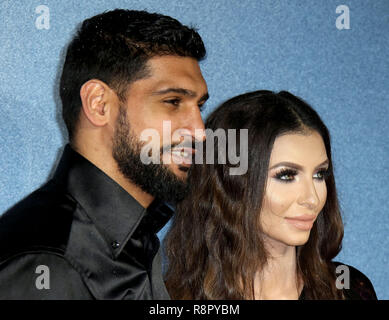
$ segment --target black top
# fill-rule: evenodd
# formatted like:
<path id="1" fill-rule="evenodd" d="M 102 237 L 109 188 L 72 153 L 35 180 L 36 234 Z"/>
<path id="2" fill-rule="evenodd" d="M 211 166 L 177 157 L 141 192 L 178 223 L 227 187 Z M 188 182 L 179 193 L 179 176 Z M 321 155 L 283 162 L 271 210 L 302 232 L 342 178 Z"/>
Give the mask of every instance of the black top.
<path id="1" fill-rule="evenodd" d="M 156 199 L 146 210 L 131 196 L 107 175 L 67 145 L 53 179 L 21 201 L 0 217 L 0 299 L 169 299 L 162 277 L 159 243 L 156 233 L 163 227 L 173 214 L 173 209 Z"/>
<path id="2" fill-rule="evenodd" d="M 346 300 L 378 300 L 373 286 L 371 282 L 368 277 L 354 267 L 344 264 L 337 262 L 333 262 L 336 269 L 336 275 L 339 279 L 337 285 L 339 285 L 339 289 L 343 290 Z M 305 294 L 304 288 L 298 300 L 305 300 Z"/>

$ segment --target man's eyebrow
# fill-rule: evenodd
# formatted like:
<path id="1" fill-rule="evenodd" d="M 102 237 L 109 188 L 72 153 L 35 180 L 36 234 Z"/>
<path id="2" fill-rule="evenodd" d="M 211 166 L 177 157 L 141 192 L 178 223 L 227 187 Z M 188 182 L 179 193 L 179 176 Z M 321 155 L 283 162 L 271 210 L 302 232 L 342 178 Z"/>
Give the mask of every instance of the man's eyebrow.
<path id="1" fill-rule="evenodd" d="M 193 91 L 188 89 L 180 88 L 168 88 L 161 90 L 152 92 L 152 95 L 162 95 L 170 93 L 175 93 L 184 95 L 192 97 L 196 97 L 198 95 Z"/>
<path id="2" fill-rule="evenodd" d="M 272 166 L 272 167 L 268 169 L 271 170 L 278 167 L 287 167 L 302 171 L 303 170 L 302 166 L 299 165 L 295 163 L 291 162 L 281 162 Z M 327 159 L 321 163 L 320 164 L 316 166 L 316 169 L 324 166 L 329 164 L 329 160 Z"/>
<path id="3" fill-rule="evenodd" d="M 197 96 L 196 92 L 193 91 L 188 89 L 182 88 L 168 88 L 161 90 L 152 92 L 152 95 L 162 95 L 170 93 L 175 93 L 191 97 L 195 97 Z M 199 102 L 202 102 L 207 100 L 208 98 L 209 100 L 209 94 L 207 91 L 199 100 Z"/>

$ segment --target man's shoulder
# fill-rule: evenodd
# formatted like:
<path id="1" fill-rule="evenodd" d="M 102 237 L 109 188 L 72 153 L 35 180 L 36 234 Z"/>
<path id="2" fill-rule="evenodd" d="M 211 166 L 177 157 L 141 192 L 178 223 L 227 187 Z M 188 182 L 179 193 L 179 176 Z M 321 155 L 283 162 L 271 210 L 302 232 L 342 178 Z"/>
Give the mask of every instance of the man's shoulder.
<path id="1" fill-rule="evenodd" d="M 29 299 L 94 299 L 83 279 L 82 273 L 73 266 L 63 255 L 53 252 L 32 251 L 20 253 L 0 262 L 0 300 L 19 299 Z"/>
<path id="2" fill-rule="evenodd" d="M 45 184 L 45 185 L 33 192 L 15 205 L 0 217 L 0 261 L 1 261 L 12 255 L 33 249 L 44 248 L 50 250 L 59 252 L 65 248 L 68 238 L 73 218 L 73 213 L 77 206 L 77 202 L 59 185 L 55 181 L 51 180 Z"/>

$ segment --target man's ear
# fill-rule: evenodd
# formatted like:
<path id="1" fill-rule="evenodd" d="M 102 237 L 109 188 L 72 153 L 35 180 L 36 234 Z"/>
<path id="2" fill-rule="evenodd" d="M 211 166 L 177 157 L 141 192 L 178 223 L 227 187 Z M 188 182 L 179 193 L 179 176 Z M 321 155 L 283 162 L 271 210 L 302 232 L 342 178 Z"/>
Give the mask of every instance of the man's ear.
<path id="1" fill-rule="evenodd" d="M 83 84 L 80 90 L 80 95 L 82 103 L 82 109 L 84 114 L 89 121 L 95 126 L 101 127 L 105 125 L 109 122 L 111 102 L 111 97 L 112 91 L 105 83 L 97 79 L 93 79 L 88 81 Z"/>

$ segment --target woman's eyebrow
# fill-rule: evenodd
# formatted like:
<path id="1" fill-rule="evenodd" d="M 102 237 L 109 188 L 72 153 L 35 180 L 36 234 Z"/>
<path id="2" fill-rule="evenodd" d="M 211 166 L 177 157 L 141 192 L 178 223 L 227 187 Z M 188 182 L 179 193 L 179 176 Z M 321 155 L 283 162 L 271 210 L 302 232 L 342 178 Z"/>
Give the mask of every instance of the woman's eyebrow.
<path id="1" fill-rule="evenodd" d="M 297 170 L 301 170 L 303 169 L 302 166 L 299 165 L 295 163 L 289 162 L 282 162 L 278 163 L 269 168 L 269 170 L 271 170 L 275 168 L 284 166 L 287 167 L 293 168 Z"/>
<path id="2" fill-rule="evenodd" d="M 326 160 L 322 162 L 322 163 L 315 167 L 318 168 L 323 167 L 329 165 L 329 161 L 327 158 Z"/>
<path id="3" fill-rule="evenodd" d="M 303 167 L 300 165 L 292 162 L 288 162 L 284 161 L 276 164 L 269 168 L 269 170 L 271 170 L 278 167 L 287 167 L 302 171 L 303 171 Z M 315 167 L 316 169 L 322 167 L 329 164 L 329 160 L 327 159 Z"/>

